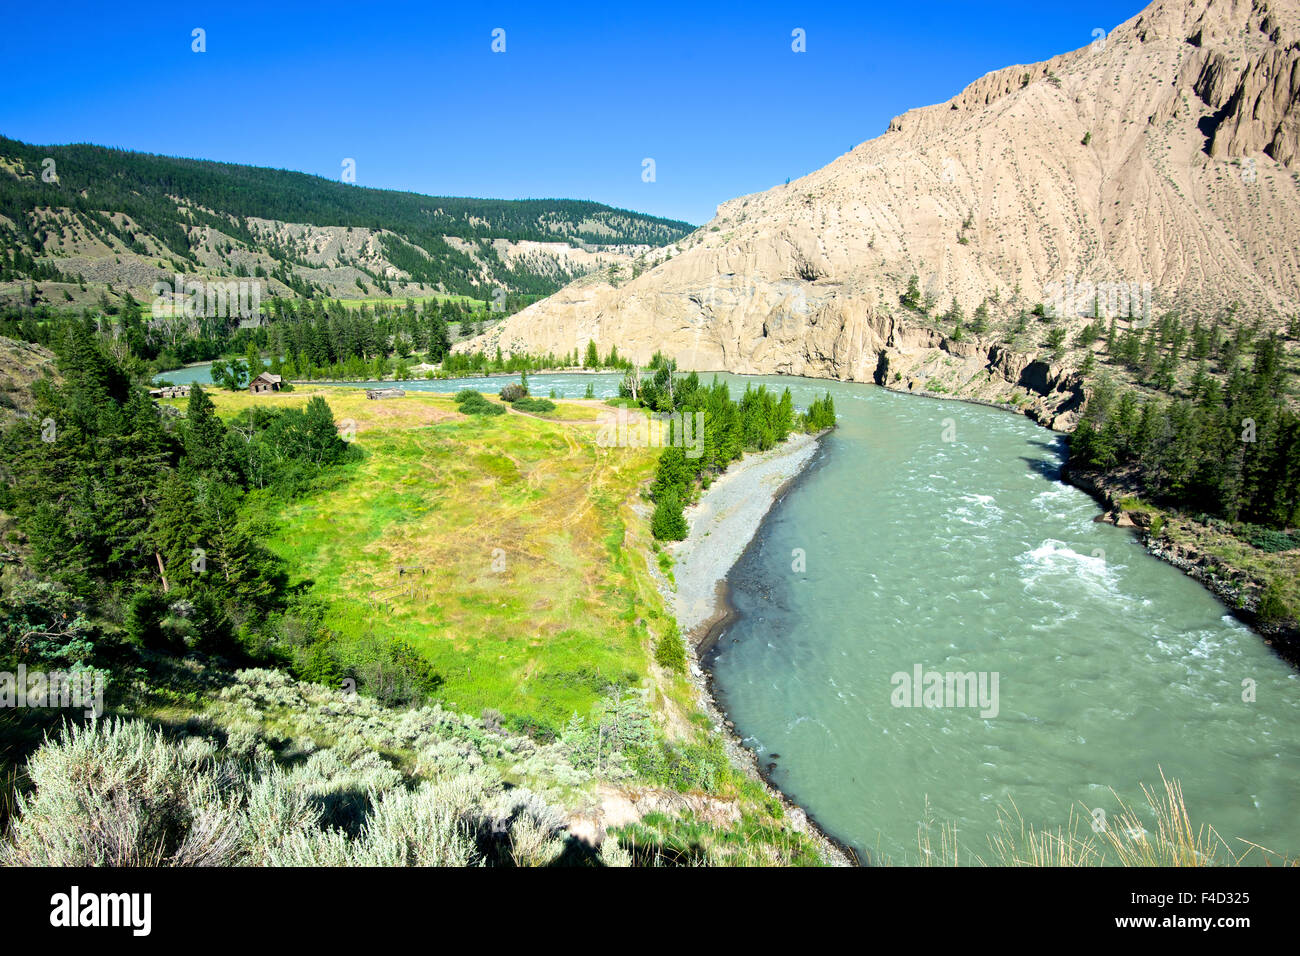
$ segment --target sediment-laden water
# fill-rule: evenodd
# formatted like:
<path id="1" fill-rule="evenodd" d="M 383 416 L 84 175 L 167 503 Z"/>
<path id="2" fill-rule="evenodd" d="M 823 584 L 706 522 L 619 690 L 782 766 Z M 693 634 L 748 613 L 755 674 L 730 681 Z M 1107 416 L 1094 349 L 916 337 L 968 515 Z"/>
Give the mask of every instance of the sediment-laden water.
<path id="1" fill-rule="evenodd" d="M 1086 833 L 1098 808 L 1113 816 L 1120 799 L 1140 803 L 1140 782 L 1159 785 L 1159 770 L 1182 783 L 1193 821 L 1210 823 L 1239 851 L 1239 837 L 1292 855 L 1300 853 L 1300 677 L 1202 587 L 1146 552 L 1129 531 L 1092 521 L 1100 511 L 1092 498 L 1058 480 L 1064 441 L 1021 417 L 979 406 L 897 395 L 873 386 L 761 378 L 773 386 L 791 385 L 801 406 L 829 387 L 841 419 L 812 466 L 779 504 L 729 579 L 739 618 L 722 634 L 712 663 L 721 702 L 762 761 L 776 763 L 771 778 L 836 836 L 873 860 L 916 861 L 918 828 L 927 819 L 956 824 L 960 843 L 986 855 L 1000 805 L 1039 827 L 1064 825 L 1074 807 Z M 897 675 L 912 675 L 973 672 L 998 693 L 994 707 L 928 707 Z"/>

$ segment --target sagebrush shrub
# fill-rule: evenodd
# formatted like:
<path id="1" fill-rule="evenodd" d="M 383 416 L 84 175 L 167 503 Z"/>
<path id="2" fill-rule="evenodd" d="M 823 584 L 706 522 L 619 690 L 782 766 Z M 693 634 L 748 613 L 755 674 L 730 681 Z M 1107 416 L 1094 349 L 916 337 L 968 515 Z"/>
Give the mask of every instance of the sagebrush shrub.
<path id="1" fill-rule="evenodd" d="M 81 725 L 66 725 L 60 741 L 45 743 L 28 762 L 28 774 L 35 792 L 20 796 L 9 843 L 0 848 L 0 861 L 7 865 L 69 866 L 143 866 L 220 865 L 234 862 L 238 858 L 240 821 L 232 798 L 239 771 L 218 759 L 212 743 L 192 738 L 177 746 L 143 723 L 112 720 Z"/>
<path id="2" fill-rule="evenodd" d="M 297 758 L 288 767 L 270 761 L 271 748 L 253 725 L 242 724 L 228 734 L 234 751 L 204 736 L 170 739 L 142 722 L 115 720 L 66 727 L 59 739 L 47 741 L 27 763 L 34 792 L 19 797 L 9 842 L 0 847 L 0 865 L 78 866 L 295 865 L 395 866 L 542 865 L 555 861 L 565 849 L 563 813 L 525 786 L 507 789 L 500 772 L 486 764 L 473 741 L 437 736 L 439 729 L 492 740 L 498 750 L 534 754 L 538 748 L 513 738 L 485 734 L 481 725 L 434 708 L 395 714 L 362 699 L 355 704 L 359 723 L 337 747 L 323 747 L 290 737 L 283 749 Z M 263 671 L 245 671 L 223 697 L 243 714 L 256 698 L 311 697 L 311 685 L 293 685 Z M 366 742 L 367 737 L 420 742 L 418 766 L 431 777 L 415 785 Z M 550 759 L 563 763 L 557 745 Z"/>
<path id="3" fill-rule="evenodd" d="M 504 401 L 513 403 L 528 396 L 529 392 L 525 386 L 515 383 L 511 383 L 503 387 L 499 393 L 500 398 Z"/>

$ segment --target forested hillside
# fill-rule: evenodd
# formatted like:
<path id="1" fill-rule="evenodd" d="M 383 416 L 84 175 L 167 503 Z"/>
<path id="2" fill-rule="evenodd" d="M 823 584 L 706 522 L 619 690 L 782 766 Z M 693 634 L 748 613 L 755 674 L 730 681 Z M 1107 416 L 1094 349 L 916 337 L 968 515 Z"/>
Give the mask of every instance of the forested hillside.
<path id="1" fill-rule="evenodd" d="M 673 242 L 691 230 L 691 225 L 583 201 L 558 199 L 510 200 L 438 197 L 364 187 L 291 171 L 154 155 L 88 145 L 36 146 L 0 137 L 0 292 L 50 301 L 79 301 L 87 283 L 102 283 L 110 294 L 124 286 L 138 294 L 175 272 L 264 278 L 268 293 L 317 291 L 337 295 L 441 293 L 487 298 L 499 287 L 514 293 L 545 295 L 585 272 L 628 263 L 648 249 Z M 58 283 L 76 288 L 39 289 L 37 283 Z"/>

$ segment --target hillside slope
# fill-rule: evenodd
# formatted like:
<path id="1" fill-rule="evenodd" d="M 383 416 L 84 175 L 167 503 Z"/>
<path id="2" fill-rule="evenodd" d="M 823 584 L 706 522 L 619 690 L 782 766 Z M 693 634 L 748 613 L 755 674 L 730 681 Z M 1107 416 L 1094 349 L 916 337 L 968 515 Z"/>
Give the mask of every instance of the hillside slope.
<path id="1" fill-rule="evenodd" d="M 591 341 L 642 362 L 659 349 L 686 367 L 921 384 L 943 372 L 945 391 L 1004 401 L 1029 380 L 1047 422 L 1080 401 L 1064 367 L 1034 359 L 1041 343 L 1030 340 L 1010 349 L 956 343 L 898 303 L 914 274 L 928 301 L 969 314 L 983 302 L 1021 311 L 1088 283 L 1136 284 L 1155 315 L 1171 307 L 1212 309 L 1233 302 L 1274 324 L 1300 304 L 1300 202 L 1295 171 L 1300 133 L 1300 1 L 1161 0 L 1089 47 L 1032 66 L 1013 66 L 988 74 L 947 102 L 903 114 L 884 133 L 801 180 L 721 204 L 713 221 L 656 255 L 655 267 L 618 287 L 592 276 L 521 312 L 464 348 L 563 352 Z M 1063 320 L 1073 330 L 1093 315 L 1091 299 L 1065 302 Z M 1124 305 L 1102 295 L 1102 315 Z"/>
<path id="2" fill-rule="evenodd" d="M 0 336 L 0 428 L 13 419 L 30 413 L 33 404 L 30 386 L 35 380 L 47 375 L 57 378 L 53 352 L 39 345 Z"/>
<path id="3" fill-rule="evenodd" d="M 33 146 L 0 136 L 0 260 L 0 295 L 33 288 L 54 305 L 98 296 L 108 285 L 146 299 L 154 282 L 170 280 L 175 272 L 196 276 L 255 276 L 266 280 L 265 296 L 318 290 L 329 296 L 456 294 L 488 299 L 497 285 L 518 294 L 545 294 L 588 272 L 626 263 L 689 232 L 688 224 L 575 200 L 497 200 L 439 197 L 361 187 L 289 171 L 150 155 L 89 145 Z"/>

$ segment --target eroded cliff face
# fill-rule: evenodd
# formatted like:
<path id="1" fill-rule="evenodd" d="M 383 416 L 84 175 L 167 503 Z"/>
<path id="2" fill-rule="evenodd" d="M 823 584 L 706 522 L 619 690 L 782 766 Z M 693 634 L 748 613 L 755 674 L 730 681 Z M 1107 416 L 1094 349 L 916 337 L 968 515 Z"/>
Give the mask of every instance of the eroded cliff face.
<path id="1" fill-rule="evenodd" d="M 1252 3 L 1243 19 L 1240 12 L 1247 4 L 1212 3 L 1187 40 L 1202 51 L 1188 65 L 1200 64 L 1193 88 L 1204 103 L 1216 112 L 1203 125 L 1210 138 L 1209 155 L 1218 158 L 1239 158 L 1261 152 L 1289 168 L 1294 168 L 1300 143 L 1300 41 L 1291 12 L 1284 5 Z"/>
<path id="2" fill-rule="evenodd" d="M 678 244 L 656 253 L 648 270 L 635 278 L 585 278 L 457 348 L 565 354 L 593 342 L 642 363 L 659 350 L 686 368 L 835 378 L 1015 404 L 1046 423 L 1068 429 L 1082 397 L 1071 372 L 1030 351 L 1019 355 L 991 342 L 953 342 L 898 304 L 912 274 L 942 310 L 954 297 L 968 316 L 987 296 L 1021 309 L 1049 299 L 1063 282 L 1148 285 L 1154 314 L 1186 303 L 1206 308 L 1236 300 L 1259 314 L 1280 316 L 1300 308 L 1300 194 L 1289 168 L 1297 162 L 1297 70 L 1300 0 L 1159 2 L 1088 46 L 1040 64 L 1004 68 L 978 80 L 951 101 L 904 113 L 884 133 L 801 180 L 721 204 L 714 219 Z M 1063 320 L 1072 332 L 1092 317 L 1075 308 Z"/>

